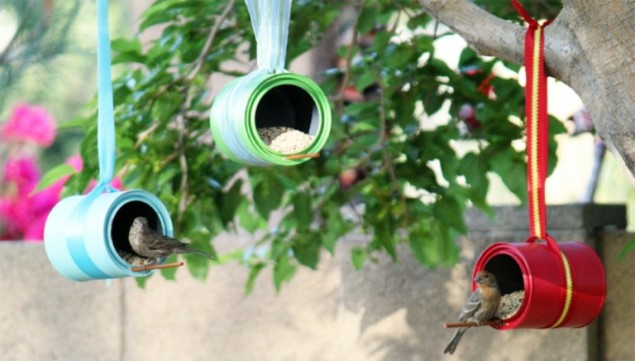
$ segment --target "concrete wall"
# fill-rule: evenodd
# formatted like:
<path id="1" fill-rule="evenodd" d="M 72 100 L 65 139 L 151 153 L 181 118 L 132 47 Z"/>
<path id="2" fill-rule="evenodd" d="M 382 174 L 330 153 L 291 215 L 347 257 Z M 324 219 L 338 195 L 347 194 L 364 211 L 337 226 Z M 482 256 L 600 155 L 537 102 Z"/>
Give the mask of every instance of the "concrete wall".
<path id="1" fill-rule="evenodd" d="M 143 291 L 131 279 L 74 283 L 59 276 L 49 264 L 40 244 L 0 243 L 0 360 L 107 360 L 111 361 L 172 360 L 271 360 L 282 361 L 377 360 L 388 361 L 469 360 L 473 361 L 510 360 L 600 360 L 620 361 L 635 360 L 635 348 L 632 343 L 635 323 L 635 252 L 618 262 L 615 258 L 623 246 L 632 236 L 615 229 L 624 226 L 623 208 L 594 208 L 574 206 L 550 208 L 550 229 L 557 240 L 597 240 L 608 276 L 608 297 L 601 319 L 583 329 L 529 330 L 498 331 L 490 328 L 473 329 L 467 333 L 454 356 L 443 356 L 442 351 L 452 332 L 443 328 L 442 323 L 454 321 L 469 291 L 469 279 L 474 259 L 484 247 L 494 241 L 523 241 L 526 236 L 525 211 L 512 208 L 500 208 L 496 224 L 477 213 L 470 213 L 468 220 L 472 231 L 461 243 L 461 262 L 451 269 L 426 270 L 419 266 L 405 247 L 400 248 L 399 263 L 383 259 L 357 273 L 350 264 L 348 251 L 353 245 L 367 241 L 361 236 L 350 237 L 339 246 L 335 256 L 325 255 L 318 271 L 301 270 L 278 296 L 273 289 L 270 273 L 262 274 L 251 297 L 243 297 L 243 287 L 248 271 L 234 264 L 213 268 L 206 282 L 194 281 L 184 269 L 179 271 L 176 283 L 154 276 Z M 216 241 L 220 249 L 229 249 L 246 240 L 225 237 Z"/>

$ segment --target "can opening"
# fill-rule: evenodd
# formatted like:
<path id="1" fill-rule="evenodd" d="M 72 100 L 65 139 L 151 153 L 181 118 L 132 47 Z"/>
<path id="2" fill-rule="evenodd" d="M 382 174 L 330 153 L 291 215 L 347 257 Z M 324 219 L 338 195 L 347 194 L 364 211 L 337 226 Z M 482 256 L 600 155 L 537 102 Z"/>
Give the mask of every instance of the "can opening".
<path id="1" fill-rule="evenodd" d="M 502 295 L 496 317 L 505 320 L 509 320 L 519 313 L 525 301 L 525 288 L 523 275 L 521 269 L 515 259 L 508 255 L 504 254 L 500 254 L 493 257 L 485 264 L 484 269 L 494 274 L 497 279 L 500 290 Z"/>
<path id="2" fill-rule="evenodd" d="M 141 201 L 133 201 L 126 203 L 119 208 L 114 216 L 110 232 L 112 243 L 116 250 L 125 253 L 134 253 L 128 240 L 128 236 L 131 225 L 136 217 L 144 217 L 148 220 L 148 224 L 150 228 L 160 233 L 163 233 L 163 228 L 158 215 L 154 208 L 147 204 Z"/>
<path id="3" fill-rule="evenodd" d="M 281 85 L 272 88 L 263 95 L 256 107 L 255 124 L 257 129 L 273 127 L 286 127 L 294 129 L 310 135 L 315 135 L 319 128 L 319 117 L 316 105 L 314 100 L 306 90 L 294 85 Z"/>
<path id="4" fill-rule="evenodd" d="M 492 273 L 497 279 L 500 290 L 503 295 L 518 291 L 524 291 L 524 281 L 521 269 L 516 261 L 511 256 L 504 254 L 500 254 L 493 257 L 485 264 L 484 269 Z"/>

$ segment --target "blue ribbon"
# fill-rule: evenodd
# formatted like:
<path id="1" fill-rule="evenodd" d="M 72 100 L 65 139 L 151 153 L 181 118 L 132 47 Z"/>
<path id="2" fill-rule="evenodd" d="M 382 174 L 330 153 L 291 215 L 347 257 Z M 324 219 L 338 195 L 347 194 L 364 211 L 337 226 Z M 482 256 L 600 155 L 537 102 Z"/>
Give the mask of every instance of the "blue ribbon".
<path id="1" fill-rule="evenodd" d="M 97 0 L 98 26 L 98 50 L 97 54 L 98 78 L 98 146 L 99 168 L 99 183 L 105 184 L 109 185 L 114 175 L 115 155 L 115 135 L 114 116 L 113 93 L 111 75 L 110 44 L 108 20 L 108 0 Z"/>
<path id="2" fill-rule="evenodd" d="M 110 278 L 93 261 L 86 248 L 85 242 L 90 241 L 86 239 L 84 230 L 87 222 L 87 215 L 91 205 L 100 194 L 114 191 L 110 184 L 114 174 L 115 158 L 115 135 L 114 116 L 113 93 L 111 75 L 110 44 L 108 20 L 108 0 L 97 0 L 98 36 L 97 62 L 98 72 L 98 132 L 97 137 L 99 165 L 99 182 L 91 192 L 84 197 L 71 213 L 70 217 L 67 247 L 72 258 L 78 267 L 87 275 L 94 278 Z"/>

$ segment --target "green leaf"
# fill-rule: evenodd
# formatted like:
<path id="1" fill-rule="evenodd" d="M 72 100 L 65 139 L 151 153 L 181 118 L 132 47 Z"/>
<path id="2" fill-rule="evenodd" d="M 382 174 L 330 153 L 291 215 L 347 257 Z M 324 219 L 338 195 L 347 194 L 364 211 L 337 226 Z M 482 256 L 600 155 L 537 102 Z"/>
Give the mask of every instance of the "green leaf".
<path id="1" fill-rule="evenodd" d="M 472 152 L 465 155 L 460 161 L 459 166 L 468 183 L 474 191 L 481 199 L 485 199 L 489 186 L 489 181 L 487 177 L 488 167 L 487 161 L 484 156 L 480 156 Z"/>
<path id="2" fill-rule="evenodd" d="M 351 260 L 353 265 L 355 269 L 359 271 L 363 266 L 367 257 L 368 253 L 366 249 L 362 247 L 356 246 L 351 249 Z"/>
<path id="3" fill-rule="evenodd" d="M 111 49 L 115 52 L 141 52 L 142 47 L 141 46 L 141 42 L 137 39 L 122 38 L 118 38 L 111 41 Z"/>
<path id="4" fill-rule="evenodd" d="M 310 195 L 304 192 L 299 192 L 294 195 L 293 200 L 293 217 L 297 220 L 297 224 L 298 228 L 308 228 L 313 220 L 314 216 L 311 203 L 311 199 Z"/>
<path id="5" fill-rule="evenodd" d="M 322 241 L 323 247 L 332 254 L 334 253 L 337 241 L 351 230 L 352 226 L 352 222 L 348 221 L 342 217 L 338 208 L 334 207 L 330 207 L 330 210 L 324 210 L 327 212 L 325 227 L 323 227 Z"/>
<path id="6" fill-rule="evenodd" d="M 277 260 L 274 266 L 273 271 L 273 279 L 275 288 L 277 292 L 279 292 L 283 283 L 287 283 L 292 279 L 295 274 L 297 267 L 291 263 L 290 259 L 287 255 L 283 254 Z"/>
<path id="7" fill-rule="evenodd" d="M 32 193 L 36 193 L 51 186 L 62 178 L 77 172 L 71 165 L 63 163 L 65 164 L 60 164 L 49 170 L 40 180 L 35 189 Z"/>
<path id="8" fill-rule="evenodd" d="M 413 61 L 413 57 L 415 49 L 411 45 L 406 43 L 398 44 L 394 43 L 390 43 L 386 48 L 384 56 L 385 58 L 384 62 L 388 67 L 396 69 L 404 67 L 407 64 Z"/>
<path id="9" fill-rule="evenodd" d="M 144 62 L 144 57 L 141 53 L 142 49 L 141 42 L 137 39 L 119 38 L 111 41 L 111 48 L 115 54 L 112 60 L 112 64 L 124 63 L 127 62 Z"/>
<path id="10" fill-rule="evenodd" d="M 458 262 L 459 258 L 459 250 L 456 241 L 458 234 L 453 230 L 445 225 L 437 223 L 437 230 L 439 237 L 437 238 L 439 241 L 438 245 L 436 248 L 438 252 L 440 261 L 443 265 L 448 266 L 454 265 Z"/>
<path id="11" fill-rule="evenodd" d="M 372 71 L 371 69 L 366 69 L 361 75 L 355 84 L 356 87 L 358 91 L 362 92 L 369 86 L 375 84 L 378 80 L 378 75 L 376 71 Z"/>
<path id="12" fill-rule="evenodd" d="M 422 265 L 430 267 L 435 264 L 435 259 L 429 255 L 431 248 L 428 244 L 433 243 L 429 234 L 426 235 L 420 232 L 412 232 L 409 237 L 409 245 L 412 252 L 415 258 Z"/>
<path id="13" fill-rule="evenodd" d="M 210 264 L 209 259 L 201 255 L 195 254 L 185 254 L 184 257 L 186 260 L 186 264 L 189 271 L 194 278 L 200 281 L 204 281 L 208 275 L 209 269 Z"/>
<path id="14" fill-rule="evenodd" d="M 490 163 L 492 170 L 500 176 L 503 182 L 511 192 L 517 196 L 523 203 L 526 202 L 526 194 L 527 190 L 526 185 L 526 163 L 522 160 L 521 156 L 511 149 L 509 149 L 496 154 L 490 157 Z"/>
<path id="15" fill-rule="evenodd" d="M 160 184 L 165 184 L 172 180 L 175 177 L 180 174 L 181 170 L 179 166 L 173 163 L 167 166 L 162 168 L 159 172 L 157 178 L 157 182 Z"/>
<path id="16" fill-rule="evenodd" d="M 373 228 L 374 232 L 373 237 L 371 244 L 382 248 L 390 255 L 393 260 L 397 260 L 396 245 L 396 240 L 394 236 L 394 228 L 392 222 L 389 218 L 390 216 L 382 217 L 376 220 Z"/>
<path id="17" fill-rule="evenodd" d="M 243 259 L 244 255 L 243 249 L 230 252 L 218 255 L 217 263 L 223 265 L 221 264 L 226 264 L 233 261 L 239 261 Z"/>
<path id="18" fill-rule="evenodd" d="M 222 207 L 220 209 L 220 216 L 223 224 L 227 224 L 233 220 L 237 212 L 237 210 L 243 198 L 241 192 L 242 180 L 236 180 L 230 189 L 220 195 L 220 199 L 217 204 L 222 204 Z"/>
<path id="19" fill-rule="evenodd" d="M 174 280 L 176 279 L 176 275 L 178 268 L 176 267 L 171 267 L 173 268 L 169 268 L 161 269 L 161 275 L 167 280 Z M 168 263 L 176 262 L 178 260 L 177 259 L 176 255 L 171 255 L 173 256 L 168 257 L 165 262 Z"/>
<path id="20" fill-rule="evenodd" d="M 264 219 L 268 219 L 270 213 L 279 207 L 282 201 L 282 196 L 285 190 L 276 177 L 271 175 L 255 186 L 253 190 L 253 198 L 256 209 Z"/>
<path id="21" fill-rule="evenodd" d="M 625 245 L 619 253 L 616 259 L 617 259 L 618 263 L 623 261 L 628 255 L 634 251 L 635 251 L 635 238 L 631 238 Z"/>
<path id="22" fill-rule="evenodd" d="M 460 204 L 456 197 L 448 195 L 444 195 L 441 199 L 436 202 L 433 207 L 433 216 L 441 223 L 449 226 L 462 233 L 466 233 L 467 229 L 463 217 L 463 210 L 464 206 Z"/>
<path id="23" fill-rule="evenodd" d="M 239 205 L 236 213 L 238 214 L 240 227 L 244 229 L 249 233 L 253 233 L 257 230 L 266 228 L 268 225 L 267 223 L 260 215 L 249 210 L 249 203 L 244 198 Z"/>
<path id="24" fill-rule="evenodd" d="M 80 118 L 75 118 L 64 122 L 57 125 L 56 130 L 57 128 L 57 131 L 65 130 L 75 128 L 82 128 L 87 127 L 90 123 L 95 121 L 95 117 L 78 117 Z"/>
<path id="25" fill-rule="evenodd" d="M 293 253 L 299 263 L 315 270 L 320 259 L 321 243 L 320 235 L 313 232 L 307 234 L 303 233 L 296 236 L 292 247 Z"/>
<path id="26" fill-rule="evenodd" d="M 375 26 L 377 17 L 377 12 L 378 14 L 377 8 L 370 6 L 364 6 L 359 16 L 358 21 L 358 29 L 359 33 L 364 34 L 369 32 Z"/>
<path id="27" fill-rule="evenodd" d="M 145 288 L 147 281 L 150 278 L 147 276 L 143 276 L 145 277 L 134 277 L 134 279 L 138 287 L 142 289 L 146 289 Z"/>
<path id="28" fill-rule="evenodd" d="M 247 281 L 246 281 L 244 289 L 244 294 L 247 295 L 251 294 L 253 290 L 254 284 L 255 286 L 255 281 L 260 273 L 265 267 L 266 265 L 263 263 L 258 263 L 256 264 L 251 266 Z"/>

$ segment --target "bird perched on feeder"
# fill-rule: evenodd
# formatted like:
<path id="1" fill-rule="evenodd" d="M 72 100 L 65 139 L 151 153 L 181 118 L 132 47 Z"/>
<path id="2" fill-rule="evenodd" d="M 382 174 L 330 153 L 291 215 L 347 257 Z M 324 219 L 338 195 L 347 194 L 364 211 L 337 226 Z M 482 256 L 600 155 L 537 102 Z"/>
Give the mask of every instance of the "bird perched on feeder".
<path id="1" fill-rule="evenodd" d="M 495 276 L 491 273 L 487 271 L 479 271 L 474 279 L 478 287 L 471 295 L 464 306 L 459 316 L 459 322 L 475 322 L 480 325 L 494 317 L 498 311 L 501 295 Z M 463 335 L 468 329 L 467 327 L 460 327 L 454 334 L 450 342 L 445 349 L 443 353 L 453 354 L 457 346 Z"/>
<path id="2" fill-rule="evenodd" d="M 167 257 L 173 254 L 194 253 L 202 255 L 212 259 L 216 259 L 213 255 L 203 251 L 191 248 L 188 244 L 182 242 L 174 238 L 159 234 L 148 226 L 148 220 L 144 217 L 136 217 L 131 226 L 129 233 L 129 242 L 134 252 L 143 257 L 158 260 L 162 258 Z"/>

